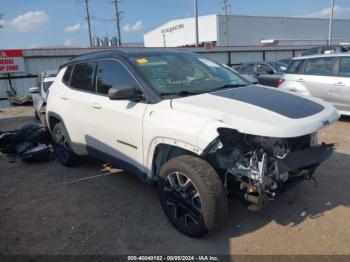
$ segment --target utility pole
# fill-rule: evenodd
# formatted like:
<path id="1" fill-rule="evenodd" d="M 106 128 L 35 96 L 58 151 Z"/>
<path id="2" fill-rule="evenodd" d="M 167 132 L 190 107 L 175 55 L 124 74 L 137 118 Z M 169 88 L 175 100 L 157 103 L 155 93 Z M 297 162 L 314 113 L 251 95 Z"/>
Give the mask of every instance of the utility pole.
<path id="1" fill-rule="evenodd" d="M 119 5 L 118 5 L 120 0 L 113 0 L 113 1 L 115 5 L 115 17 L 116 21 L 117 33 L 118 46 L 121 46 L 122 45 L 121 40 L 120 22 L 120 16 L 122 12 L 119 11 Z"/>
<path id="2" fill-rule="evenodd" d="M 90 46 L 91 48 L 93 45 L 92 39 L 91 28 L 91 23 L 89 8 L 89 4 L 88 0 L 85 0 L 86 12 L 87 16 L 86 18 L 88 25 L 89 38 Z"/>
<path id="3" fill-rule="evenodd" d="M 333 31 L 333 26 L 334 10 L 335 0 L 331 0 L 331 12 L 329 24 L 329 30 L 328 45 L 331 45 L 332 41 Z"/>
<path id="4" fill-rule="evenodd" d="M 229 44 L 229 40 L 228 27 L 228 12 L 230 11 L 228 11 L 231 6 L 229 2 L 231 0 L 222 0 L 222 3 L 225 15 L 225 28 L 226 42 L 226 46 L 230 45 Z"/>
<path id="5" fill-rule="evenodd" d="M 198 1 L 196 0 L 194 0 L 194 5 L 195 21 L 195 42 L 197 48 L 199 45 L 199 37 L 198 20 Z"/>

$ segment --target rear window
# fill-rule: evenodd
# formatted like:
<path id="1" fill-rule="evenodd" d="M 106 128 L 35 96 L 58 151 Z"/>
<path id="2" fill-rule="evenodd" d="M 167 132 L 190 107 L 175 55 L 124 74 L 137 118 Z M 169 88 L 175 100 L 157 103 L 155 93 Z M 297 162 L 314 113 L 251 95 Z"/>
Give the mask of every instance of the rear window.
<path id="1" fill-rule="evenodd" d="M 72 77 L 71 76 L 70 86 L 73 88 L 78 89 L 83 91 L 94 92 L 94 74 L 95 70 L 96 62 L 86 62 L 84 63 L 76 64 L 74 67 Z"/>
<path id="2" fill-rule="evenodd" d="M 341 58 L 339 66 L 339 70 L 338 75 L 344 77 L 350 77 L 350 57 L 345 57 Z"/>
<path id="3" fill-rule="evenodd" d="M 302 55 L 302 56 L 306 56 L 318 54 L 320 49 L 321 48 L 316 47 L 318 48 L 312 48 L 303 52 Z"/>
<path id="4" fill-rule="evenodd" d="M 301 67 L 303 63 L 304 60 L 293 60 L 287 70 L 287 73 L 293 74 L 297 74 L 300 73 L 301 69 Z"/>
<path id="5" fill-rule="evenodd" d="M 73 66 L 69 66 L 66 70 L 62 79 L 62 82 L 68 86 L 70 86 L 71 75 L 72 73 Z"/>
<path id="6" fill-rule="evenodd" d="M 334 57 L 323 57 L 321 58 L 314 58 L 308 59 L 305 65 L 305 74 L 314 75 L 330 76 L 333 75 L 333 69 L 336 58 Z"/>
<path id="7" fill-rule="evenodd" d="M 46 93 L 50 87 L 53 83 L 53 81 L 47 81 L 43 82 L 43 88 Z"/>

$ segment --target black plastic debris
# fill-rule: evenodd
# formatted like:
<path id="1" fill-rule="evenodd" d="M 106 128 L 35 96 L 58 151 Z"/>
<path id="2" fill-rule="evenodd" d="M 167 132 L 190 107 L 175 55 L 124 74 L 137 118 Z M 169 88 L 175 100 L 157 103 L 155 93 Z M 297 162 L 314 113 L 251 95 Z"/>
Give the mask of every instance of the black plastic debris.
<path id="1" fill-rule="evenodd" d="M 0 151 L 5 154 L 7 154 L 13 158 L 15 154 L 20 157 L 24 161 L 29 162 L 48 161 L 54 157 L 53 151 L 50 145 L 51 145 L 52 141 L 51 136 L 47 127 L 43 125 L 34 123 L 24 125 L 22 128 L 13 131 L 0 134 Z"/>
<path id="2" fill-rule="evenodd" d="M 49 146 L 44 144 L 40 144 L 40 145 L 31 148 L 25 151 L 21 154 L 21 159 L 26 162 L 38 162 L 51 160 L 54 156 L 54 154 L 52 148 Z"/>

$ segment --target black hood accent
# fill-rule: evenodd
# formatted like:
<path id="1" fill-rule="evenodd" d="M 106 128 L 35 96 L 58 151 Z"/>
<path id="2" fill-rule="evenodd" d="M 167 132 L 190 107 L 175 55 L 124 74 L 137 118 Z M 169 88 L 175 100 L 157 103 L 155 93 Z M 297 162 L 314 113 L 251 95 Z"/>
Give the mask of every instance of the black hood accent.
<path id="1" fill-rule="evenodd" d="M 246 87 L 215 92 L 210 94 L 243 102 L 257 106 L 274 112 L 287 117 L 294 119 L 298 119 L 311 116 L 321 112 L 324 108 L 323 106 L 308 99 L 284 92 L 263 87 L 259 86 L 250 86 Z"/>

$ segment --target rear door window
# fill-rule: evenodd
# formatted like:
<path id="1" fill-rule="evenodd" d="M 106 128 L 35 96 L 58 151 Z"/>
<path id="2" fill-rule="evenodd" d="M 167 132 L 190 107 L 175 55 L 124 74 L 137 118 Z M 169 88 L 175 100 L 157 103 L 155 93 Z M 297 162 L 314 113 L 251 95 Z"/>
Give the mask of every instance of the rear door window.
<path id="1" fill-rule="evenodd" d="M 328 76 L 332 76 L 333 74 L 333 70 L 336 59 L 335 57 L 324 57 L 320 58 L 312 58 L 307 60 L 305 66 L 305 74 L 314 75 Z"/>
<path id="2" fill-rule="evenodd" d="M 102 94 L 108 94 L 108 90 L 112 87 L 116 87 L 125 85 L 126 86 L 133 86 L 137 87 L 137 83 L 136 81 L 122 64 L 116 61 L 108 60 L 104 61 L 100 61 L 98 64 L 97 79 L 97 93 Z"/>
<path id="3" fill-rule="evenodd" d="M 262 74 L 268 74 L 266 73 L 270 72 L 274 70 L 267 65 L 263 64 L 257 64 L 256 67 L 256 72 Z"/>
<path id="4" fill-rule="evenodd" d="M 254 69 L 254 64 L 245 64 L 241 66 L 239 71 L 240 73 L 249 74 L 253 73 Z"/>
<path id="5" fill-rule="evenodd" d="M 340 61 L 338 75 L 344 77 L 350 77 L 350 57 L 342 57 Z"/>
<path id="6" fill-rule="evenodd" d="M 86 62 L 78 64 L 74 65 L 73 73 L 71 78 L 70 85 L 73 88 L 89 92 L 94 92 L 94 75 L 96 64 L 96 62 Z"/>
<path id="7" fill-rule="evenodd" d="M 296 74 L 300 73 L 302 65 L 304 60 L 293 60 L 287 70 L 287 73 L 292 74 Z"/>

